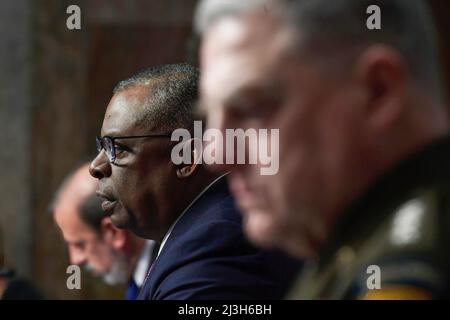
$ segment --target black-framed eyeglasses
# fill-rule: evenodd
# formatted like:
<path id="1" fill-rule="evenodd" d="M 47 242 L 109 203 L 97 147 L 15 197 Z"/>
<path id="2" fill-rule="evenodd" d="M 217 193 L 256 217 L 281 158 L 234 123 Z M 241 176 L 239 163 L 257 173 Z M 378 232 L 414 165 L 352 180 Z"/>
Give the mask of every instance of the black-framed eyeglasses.
<path id="1" fill-rule="evenodd" d="M 110 162 L 113 163 L 116 159 L 116 153 L 115 140 L 127 139 L 150 138 L 161 138 L 166 137 L 166 138 L 171 136 L 171 134 L 153 134 L 151 135 L 129 136 L 125 136 L 115 137 L 107 136 L 101 137 L 97 136 L 96 139 L 96 145 L 98 152 L 105 150 L 106 155 L 107 155 Z"/>

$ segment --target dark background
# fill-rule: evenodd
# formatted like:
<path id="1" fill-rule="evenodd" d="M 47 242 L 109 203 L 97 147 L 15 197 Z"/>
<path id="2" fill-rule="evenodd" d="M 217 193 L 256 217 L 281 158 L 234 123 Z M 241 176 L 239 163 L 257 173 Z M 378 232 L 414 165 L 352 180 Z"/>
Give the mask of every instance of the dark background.
<path id="1" fill-rule="evenodd" d="M 0 243 L 6 265 L 16 268 L 21 274 L 33 280 L 48 297 L 66 299 L 122 298 L 121 288 L 111 288 L 93 279 L 83 272 L 82 290 L 68 290 L 66 286 L 68 259 L 66 248 L 53 222 L 48 209 L 54 191 L 67 173 L 82 161 L 90 158 L 95 152 L 94 137 L 99 133 L 104 112 L 111 96 L 111 90 L 117 82 L 130 76 L 146 66 L 195 60 L 196 54 L 191 36 L 192 16 L 196 0 L 86 0 L 82 1 L 64 0 L 0 0 L 0 62 L 0 117 L 1 121 L 0 154 Z M 435 10 L 442 42 L 442 55 L 447 77 L 450 69 L 450 1 L 430 1 Z M 71 31 L 66 28 L 66 7 L 74 3 L 81 7 L 82 31 Z"/>

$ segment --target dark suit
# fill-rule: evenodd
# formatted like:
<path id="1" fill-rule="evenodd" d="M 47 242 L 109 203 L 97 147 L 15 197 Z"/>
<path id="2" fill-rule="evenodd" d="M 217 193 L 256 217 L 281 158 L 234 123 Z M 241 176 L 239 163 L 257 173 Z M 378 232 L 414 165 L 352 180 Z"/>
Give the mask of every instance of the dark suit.
<path id="1" fill-rule="evenodd" d="M 249 244 L 243 233 L 240 213 L 235 208 L 233 199 L 229 192 L 225 178 L 221 178 L 198 199 L 176 224 L 164 247 L 155 262 L 140 294 L 138 299 L 152 299 L 156 300 L 169 299 L 281 299 L 288 289 L 300 266 L 299 262 L 280 253 L 263 251 L 255 248 Z"/>

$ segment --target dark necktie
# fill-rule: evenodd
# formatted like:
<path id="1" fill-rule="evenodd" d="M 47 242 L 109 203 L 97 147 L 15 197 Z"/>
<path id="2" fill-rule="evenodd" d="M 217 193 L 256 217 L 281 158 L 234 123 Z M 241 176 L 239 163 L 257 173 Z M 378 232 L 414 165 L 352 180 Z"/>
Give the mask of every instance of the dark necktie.
<path id="1" fill-rule="evenodd" d="M 139 293 L 140 289 L 135 282 L 133 278 L 129 281 L 125 296 L 126 300 L 136 300 L 137 297 Z"/>

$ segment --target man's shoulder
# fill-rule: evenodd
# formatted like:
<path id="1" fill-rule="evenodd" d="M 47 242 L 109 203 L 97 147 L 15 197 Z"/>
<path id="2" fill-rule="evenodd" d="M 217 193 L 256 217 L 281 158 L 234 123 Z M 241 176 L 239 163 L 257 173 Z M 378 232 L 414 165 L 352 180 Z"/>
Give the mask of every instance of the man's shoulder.
<path id="1" fill-rule="evenodd" d="M 173 263 L 176 261 L 197 259 L 196 257 L 204 257 L 210 254 L 217 255 L 221 253 L 221 250 L 226 250 L 231 247 L 237 250 L 245 250 L 249 245 L 243 233 L 241 221 L 234 216 L 238 213 L 232 208 L 214 208 L 204 216 L 203 215 L 197 216 L 195 220 L 184 221 L 180 220 L 179 224 L 175 227 L 170 236 L 160 258 L 165 260 L 169 263 Z"/>
<path id="2" fill-rule="evenodd" d="M 235 206 L 234 201 L 227 187 L 222 183 L 206 193 L 185 213 L 175 225 L 154 265 L 149 281 L 148 288 L 149 296 L 153 299 L 231 299 L 280 298 L 300 266 L 299 262 L 278 253 L 268 253 L 252 246 L 244 234 L 242 224 L 242 218 Z"/>
<path id="3" fill-rule="evenodd" d="M 292 293 L 292 298 L 387 298 L 395 296 L 416 298 L 437 297 L 447 294 L 449 258 L 446 251 L 449 245 L 450 215 L 450 199 L 446 190 L 437 187 L 417 188 L 413 193 L 400 197 L 394 202 L 378 204 L 369 215 L 383 217 L 379 219 L 370 219 L 360 228 L 353 230 L 353 235 L 350 241 L 345 241 L 327 257 L 327 263 L 311 262 Z M 369 216 L 364 211 L 359 214 Z"/>
<path id="4" fill-rule="evenodd" d="M 250 246 L 247 241 L 243 233 L 242 224 L 242 218 L 236 208 L 232 197 L 228 191 L 223 185 L 223 181 L 219 181 L 219 184 L 207 192 L 190 208 L 185 212 L 175 224 L 155 264 L 155 272 L 163 276 L 175 270 L 179 270 L 179 266 L 185 266 L 196 261 L 201 264 L 210 257 L 214 257 L 221 256 L 225 259 L 233 254 L 239 255 L 241 251 L 249 250 Z"/>
<path id="5" fill-rule="evenodd" d="M 225 177 L 222 177 L 206 192 L 200 197 L 187 212 L 189 216 L 201 217 L 199 223 L 203 222 L 226 221 L 232 221 L 240 223 L 241 217 L 236 207 L 234 199 L 228 187 Z"/>
<path id="6" fill-rule="evenodd" d="M 187 233 L 175 235 L 170 244 L 157 259 L 151 278 L 153 288 L 151 298 L 156 299 L 271 299 L 280 298 L 299 268 L 299 263 L 280 254 L 276 255 L 267 253 L 252 246 L 245 237 L 241 224 L 231 220 L 223 219 L 214 219 L 205 222 L 200 221 L 191 227 Z M 270 260 L 271 256 L 277 260 Z"/>
<path id="7" fill-rule="evenodd" d="M 234 199 L 229 191 L 225 179 L 221 178 L 190 207 L 183 215 L 173 228 L 171 236 L 172 240 L 182 237 L 197 237 L 196 233 L 202 233 L 205 229 L 214 228 L 218 225 L 228 226 L 230 228 L 234 228 L 241 229 L 242 217 L 235 205 Z"/>
<path id="8" fill-rule="evenodd" d="M 376 218 L 377 213 L 384 218 L 377 220 L 375 219 L 369 219 L 364 229 L 360 230 L 354 230 L 356 235 L 348 245 L 354 248 L 361 260 L 372 260 L 376 257 L 402 255 L 409 252 L 420 252 L 431 254 L 441 249 L 442 242 L 446 240 L 446 231 L 442 228 L 449 215 L 450 198 L 441 190 L 433 188 L 422 188 L 400 199 L 396 202 L 392 204 L 380 205 L 370 214 Z M 450 227 L 448 221 L 446 226 Z"/>
<path id="9" fill-rule="evenodd" d="M 418 188 L 415 192 L 398 203 L 390 212 L 383 221 L 373 233 L 361 236 L 361 245 L 356 250 L 357 265 L 362 267 L 355 269 L 356 277 L 352 283 L 353 296 L 369 298 L 398 296 L 423 298 L 442 297 L 448 289 L 448 278 L 449 258 L 446 250 L 450 244 L 448 234 L 450 230 L 450 200 L 448 190 L 437 187 L 430 187 L 426 188 Z M 379 285 L 369 289 L 368 280 L 370 275 L 378 271 L 380 275 Z M 409 296 L 410 292 L 416 292 L 416 295 Z"/>

